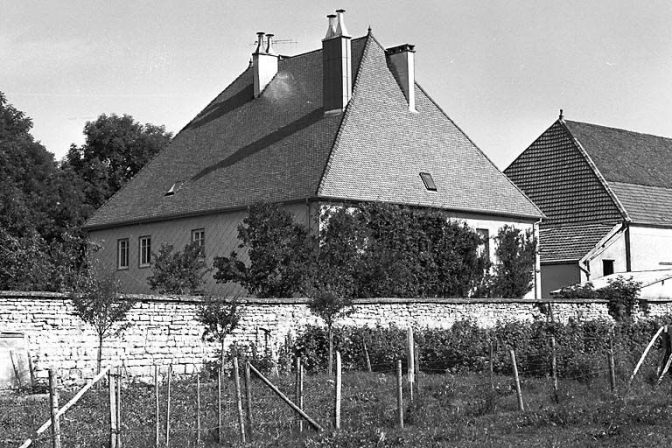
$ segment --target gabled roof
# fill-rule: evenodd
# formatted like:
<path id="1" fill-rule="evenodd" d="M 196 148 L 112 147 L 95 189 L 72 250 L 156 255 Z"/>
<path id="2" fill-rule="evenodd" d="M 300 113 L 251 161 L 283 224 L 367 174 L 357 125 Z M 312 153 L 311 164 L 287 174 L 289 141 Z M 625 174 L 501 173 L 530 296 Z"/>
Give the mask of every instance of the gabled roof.
<path id="1" fill-rule="evenodd" d="M 322 50 L 280 59 L 277 74 L 258 99 L 253 98 L 253 70 L 248 68 L 174 138 L 173 142 L 95 213 L 85 226 L 89 229 L 215 212 L 245 207 L 257 201 L 285 202 L 309 199 L 385 201 L 534 219 L 543 216 L 538 208 L 508 180 L 416 84 L 416 113 L 409 112 L 405 97 L 387 65 L 384 48 L 370 35 L 352 41 L 352 61 L 354 84 L 352 99 L 343 114 L 324 114 L 322 107 Z M 419 172 L 429 172 L 437 185 L 437 191 L 426 191 Z M 176 194 L 165 196 L 174 184 Z"/>
<path id="2" fill-rule="evenodd" d="M 612 230 L 613 226 L 601 223 L 589 223 L 580 225 L 541 225 L 539 239 L 540 247 L 540 256 L 542 263 L 578 262 L 589 252 Z"/>

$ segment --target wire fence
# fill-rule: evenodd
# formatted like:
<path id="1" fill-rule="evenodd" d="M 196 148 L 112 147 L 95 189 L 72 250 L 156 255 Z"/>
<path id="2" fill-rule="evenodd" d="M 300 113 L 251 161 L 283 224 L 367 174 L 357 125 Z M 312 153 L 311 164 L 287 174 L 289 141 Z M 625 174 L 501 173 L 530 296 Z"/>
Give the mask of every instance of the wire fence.
<path id="1" fill-rule="evenodd" d="M 342 431 L 356 430 L 368 425 L 380 428 L 400 426 L 400 409 L 406 425 L 440 425 L 468 416 L 520 411 L 520 402 L 527 412 L 579 397 L 594 396 L 596 400 L 616 394 L 624 397 L 631 388 L 656 386 L 661 370 L 663 350 L 657 346 L 642 363 L 639 374 L 630 385 L 633 371 L 641 357 L 642 352 L 593 351 L 581 356 L 563 358 L 562 353 L 585 349 L 591 341 L 585 339 L 573 345 L 548 342 L 549 352 L 530 353 L 515 359 L 521 392 L 516 388 L 510 347 L 492 346 L 483 362 L 486 368 L 475 372 L 457 372 L 415 364 L 413 375 L 408 375 L 409 359 L 404 359 L 404 375 L 399 389 L 398 360 L 361 366 L 350 365 L 343 371 L 340 386 L 340 404 L 336 401 L 337 377 L 323 373 L 296 375 L 296 370 L 279 375 L 273 371 L 263 373 L 276 388 L 325 430 L 335 429 L 337 407 Z M 156 383 L 144 383 L 121 374 L 114 377 L 121 382 L 117 400 L 104 382 L 89 390 L 60 420 L 62 447 L 109 446 L 114 429 L 111 404 L 119 406 L 117 427 L 121 446 L 163 447 L 228 446 L 239 442 L 242 437 L 241 420 L 247 440 L 292 439 L 311 436 L 316 430 L 256 374 L 245 381 L 243 362 L 240 369 L 240 390 L 236 391 L 236 382 L 231 371 L 205 373 L 174 378 L 167 368 L 157 369 Z M 38 435 L 33 432 L 51 417 L 49 395 L 32 396 L 0 395 L 0 448 L 19 447 L 30 436 L 34 447 L 52 447 L 52 433 L 48 430 Z M 72 398 L 78 391 L 59 387 L 61 406 Z M 420 345 L 418 359 L 424 359 Z"/>

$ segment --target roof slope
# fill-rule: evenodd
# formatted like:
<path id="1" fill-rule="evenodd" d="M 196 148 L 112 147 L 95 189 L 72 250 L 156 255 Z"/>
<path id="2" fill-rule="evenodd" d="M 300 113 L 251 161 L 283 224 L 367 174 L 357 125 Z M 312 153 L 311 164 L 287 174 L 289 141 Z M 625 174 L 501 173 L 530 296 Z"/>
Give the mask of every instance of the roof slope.
<path id="1" fill-rule="evenodd" d="M 565 121 L 566 126 L 588 154 L 613 193 L 623 207 L 628 218 L 636 224 L 672 226 L 672 139 L 629 131 L 584 123 Z"/>
<path id="2" fill-rule="evenodd" d="M 248 206 L 256 201 L 280 202 L 322 197 L 349 200 L 380 200 L 535 218 L 542 214 L 468 139 L 418 87 L 417 92 L 417 114 L 409 112 L 405 98 L 388 67 L 383 49 L 370 35 L 352 41 L 354 94 L 344 114 L 324 115 L 322 105 L 322 54 L 319 50 L 280 60 L 278 72 L 259 98 L 253 100 L 253 69 L 248 68 L 174 138 L 173 142 L 159 154 L 124 187 L 96 212 L 86 225 L 88 229 L 213 212 Z M 427 192 L 419 176 L 420 171 L 432 172 L 438 192 Z M 174 184 L 178 192 L 165 196 Z"/>
<path id="3" fill-rule="evenodd" d="M 580 225 L 544 225 L 543 222 L 540 228 L 540 234 L 539 238 L 540 248 L 540 256 L 542 263 L 574 262 L 580 260 L 590 251 L 612 230 L 613 226 L 608 225 L 601 223 L 588 223 Z"/>

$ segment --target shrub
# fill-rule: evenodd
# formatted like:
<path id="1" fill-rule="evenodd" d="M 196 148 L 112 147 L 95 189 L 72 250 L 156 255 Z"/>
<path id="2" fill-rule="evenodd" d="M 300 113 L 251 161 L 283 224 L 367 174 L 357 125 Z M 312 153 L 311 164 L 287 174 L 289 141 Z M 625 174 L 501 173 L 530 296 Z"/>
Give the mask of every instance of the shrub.
<path id="1" fill-rule="evenodd" d="M 596 290 L 591 282 L 580 285 L 575 285 L 563 288 L 556 293 L 556 297 L 567 298 L 594 298 L 608 300 L 607 306 L 609 314 L 617 321 L 620 322 L 631 320 L 638 307 L 645 315 L 648 311 L 648 303 L 639 300 L 639 295 L 641 287 L 641 283 L 635 281 L 631 278 L 626 280 L 623 276 L 619 276 L 615 279 L 609 279 L 607 286 Z"/>
<path id="2" fill-rule="evenodd" d="M 152 274 L 148 279 L 151 291 L 157 291 L 161 294 L 193 294 L 200 293 L 200 289 L 203 282 L 203 277 L 209 270 L 206 263 L 203 248 L 197 241 L 185 245 L 184 250 L 172 253 L 173 245 L 162 244 L 158 254 L 153 254 L 152 269 Z"/>

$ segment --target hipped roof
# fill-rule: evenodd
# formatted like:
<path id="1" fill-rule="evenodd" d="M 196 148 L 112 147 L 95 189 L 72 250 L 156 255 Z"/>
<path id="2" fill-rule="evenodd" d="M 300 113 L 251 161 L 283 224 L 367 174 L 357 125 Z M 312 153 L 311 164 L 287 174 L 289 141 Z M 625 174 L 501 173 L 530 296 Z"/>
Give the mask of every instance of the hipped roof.
<path id="1" fill-rule="evenodd" d="M 322 104 L 322 50 L 280 59 L 278 72 L 258 99 L 253 96 L 253 67 L 247 69 L 179 133 L 169 145 L 93 215 L 85 227 L 91 229 L 224 211 L 248 206 L 256 201 L 277 202 L 308 200 L 383 201 L 538 220 L 543 213 L 505 177 L 416 83 L 416 113 L 409 111 L 405 97 L 388 66 L 384 50 L 371 34 L 352 41 L 353 96 L 344 113 L 324 115 Z M 419 172 L 430 172 L 437 186 L 437 191 L 427 191 L 419 177 Z M 172 186 L 176 194 L 166 196 Z"/>

